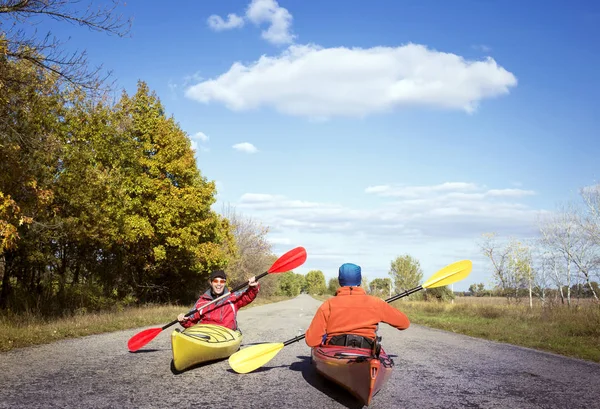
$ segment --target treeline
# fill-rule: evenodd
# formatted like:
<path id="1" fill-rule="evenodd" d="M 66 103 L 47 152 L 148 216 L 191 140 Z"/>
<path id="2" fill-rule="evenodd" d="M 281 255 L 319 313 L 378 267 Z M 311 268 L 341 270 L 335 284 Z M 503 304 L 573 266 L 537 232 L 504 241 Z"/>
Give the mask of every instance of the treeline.
<path id="1" fill-rule="evenodd" d="M 581 200 L 565 204 L 556 211 L 542 217 L 538 220 L 539 236 L 530 240 L 518 240 L 514 238 L 500 238 L 494 233 L 485 233 L 479 244 L 481 251 L 490 261 L 491 271 L 495 286 L 493 290 L 494 294 L 504 296 L 510 302 L 523 296 L 528 297 L 531 306 L 534 297 L 538 297 L 544 305 L 555 299 L 564 304 L 571 305 L 572 298 L 590 298 L 598 303 L 600 294 L 598 286 L 600 279 L 600 184 L 582 188 L 579 192 Z M 481 293 L 483 289 L 478 285 L 472 289 L 474 293 Z"/>
<path id="2" fill-rule="evenodd" d="M 363 270 L 361 287 L 369 294 L 385 299 L 423 284 L 423 273 L 419 261 L 407 254 L 395 258 L 390 262 L 389 277 L 383 278 L 376 278 L 370 281 Z M 337 276 L 326 281 L 322 270 L 313 270 L 304 275 L 293 273 L 287 273 L 283 275 L 279 283 L 279 295 L 296 296 L 301 293 L 306 293 L 316 295 L 335 295 L 339 285 Z M 412 294 L 406 299 L 415 300 L 449 300 L 454 298 L 452 291 L 446 286 L 429 289 L 422 292 Z"/>
<path id="3" fill-rule="evenodd" d="M 459 292 L 455 291 L 456 294 L 461 296 L 486 297 L 506 297 L 506 294 L 516 294 L 517 298 L 524 299 L 529 296 L 528 289 L 523 287 L 515 289 L 511 288 L 503 289 L 498 286 L 494 286 L 493 288 L 486 288 L 483 282 L 476 284 L 471 284 L 468 291 Z M 591 285 L 591 290 L 587 285 L 579 284 L 574 285 L 568 290 L 564 285 L 560 288 L 549 288 L 545 289 L 545 295 L 547 299 L 559 299 L 561 291 L 564 294 L 570 293 L 572 298 L 578 299 L 593 298 L 594 293 L 598 294 L 600 288 L 598 283 L 592 280 Z M 541 293 L 541 289 L 537 287 L 533 287 L 533 293 L 536 294 Z"/>
<path id="4" fill-rule="evenodd" d="M 172 117 L 168 119 L 158 98 L 140 80 L 136 93 L 130 97 L 124 92 L 114 105 L 103 98 L 94 98 L 71 87 L 55 75 L 26 60 L 0 60 L 3 82 L 0 92 L 1 107 L 0 188 L 0 217 L 2 221 L 2 280 L 0 292 L 0 307 L 7 308 L 65 309 L 78 299 L 101 304 L 129 298 L 136 302 L 184 300 L 199 287 L 202 279 L 212 268 L 224 268 L 235 253 L 235 243 L 228 220 L 211 210 L 216 191 L 214 183 L 205 179 L 197 168 L 190 141 Z"/>

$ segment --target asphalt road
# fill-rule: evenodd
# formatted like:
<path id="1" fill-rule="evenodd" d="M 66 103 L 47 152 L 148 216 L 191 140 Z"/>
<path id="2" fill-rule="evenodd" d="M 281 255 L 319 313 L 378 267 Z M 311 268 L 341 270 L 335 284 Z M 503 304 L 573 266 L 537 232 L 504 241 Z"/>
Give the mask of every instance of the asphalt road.
<path id="1" fill-rule="evenodd" d="M 310 350 L 303 341 L 286 346 L 274 359 L 254 372 L 239 375 L 230 369 L 226 360 L 199 367 L 175 375 L 171 370 L 170 332 L 176 327 L 170 327 L 137 353 L 129 353 L 126 344 L 128 339 L 144 328 L 62 341 L 47 345 L 20 349 L 0 354 L 0 408 L 287 408 L 359 408 L 355 400 L 342 389 L 318 376 L 309 363 Z M 396 366 L 389 382 L 374 398 L 371 408 L 600 408 L 600 365 L 524 348 L 482 340 L 414 325 L 405 331 L 398 331 L 382 323 L 379 330 L 385 350 L 393 356 Z M 238 322 L 244 334 L 242 347 L 256 343 L 284 341 L 304 332 L 320 303 L 309 296 L 302 295 L 292 300 L 242 310 L 238 316 Z"/>

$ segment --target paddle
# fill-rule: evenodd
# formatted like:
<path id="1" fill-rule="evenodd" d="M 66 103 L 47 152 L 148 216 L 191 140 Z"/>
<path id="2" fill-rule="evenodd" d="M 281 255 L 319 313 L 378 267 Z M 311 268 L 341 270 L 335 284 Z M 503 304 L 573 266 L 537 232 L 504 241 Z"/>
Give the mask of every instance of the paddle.
<path id="1" fill-rule="evenodd" d="M 230 366 L 235 372 L 242 373 L 248 373 L 262 366 L 274 358 L 281 349 L 288 345 L 303 339 L 306 336 L 303 334 L 282 343 L 266 343 L 248 347 L 240 350 L 229 357 L 228 361 Z M 448 265 L 437 272 L 423 284 L 387 299 L 385 301 L 389 303 L 406 296 L 426 288 L 433 288 L 447 285 L 464 279 L 470 274 L 472 267 L 472 262 L 469 260 L 463 260 Z"/>
<path id="2" fill-rule="evenodd" d="M 298 267 L 304 263 L 307 257 L 305 248 L 301 247 L 296 247 L 283 255 L 275 261 L 269 270 L 255 277 L 256 281 L 269 274 L 286 272 Z M 163 330 L 179 322 L 177 319 L 161 327 L 147 329 L 142 331 L 130 338 L 127 345 L 131 353 L 136 351 L 148 343 L 154 338 Z M 202 306 L 202 309 L 221 300 L 242 289 L 248 285 L 244 283 L 225 294 Z M 196 313 L 199 309 L 195 309 L 184 315 L 190 316 Z"/>

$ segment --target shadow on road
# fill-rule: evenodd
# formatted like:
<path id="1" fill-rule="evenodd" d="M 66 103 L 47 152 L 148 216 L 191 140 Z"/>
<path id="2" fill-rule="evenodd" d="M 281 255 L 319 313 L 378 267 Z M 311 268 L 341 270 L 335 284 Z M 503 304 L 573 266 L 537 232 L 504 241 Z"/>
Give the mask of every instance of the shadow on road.
<path id="1" fill-rule="evenodd" d="M 179 371 L 175 369 L 173 360 L 171 360 L 171 364 L 170 367 L 171 371 L 174 375 L 178 375 L 185 372 L 196 369 L 211 365 L 225 360 L 228 358 L 225 358 L 221 359 L 210 361 L 200 363 L 187 368 L 181 371 Z"/>
<path id="2" fill-rule="evenodd" d="M 311 386 L 335 400 L 342 405 L 350 409 L 364 408 L 364 405 L 357 401 L 351 394 L 335 383 L 319 375 L 311 364 L 311 356 L 297 356 L 301 361 L 293 363 L 289 368 L 292 370 L 301 372 L 303 377 L 306 381 Z"/>
<path id="3" fill-rule="evenodd" d="M 280 366 L 262 367 L 261 367 L 251 372 L 253 373 L 257 373 L 269 371 L 276 368 L 287 368 L 290 366 L 286 365 L 278 365 Z M 232 368 L 228 369 L 225 371 L 232 373 L 237 374 Z"/>
<path id="4" fill-rule="evenodd" d="M 159 348 L 157 349 L 142 349 L 135 351 L 131 351 L 129 352 L 133 354 L 146 353 L 154 352 L 166 350 L 168 349 L 164 348 Z"/>

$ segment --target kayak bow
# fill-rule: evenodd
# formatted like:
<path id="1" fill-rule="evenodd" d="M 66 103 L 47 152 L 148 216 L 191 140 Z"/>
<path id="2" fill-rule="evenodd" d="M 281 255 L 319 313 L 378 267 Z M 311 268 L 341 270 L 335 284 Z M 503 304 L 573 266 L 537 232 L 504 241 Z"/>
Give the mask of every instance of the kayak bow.
<path id="1" fill-rule="evenodd" d="M 173 366 L 179 372 L 201 363 L 227 358 L 232 354 L 238 350 L 242 341 L 242 335 L 240 331 L 236 331 L 222 326 L 210 324 L 197 324 L 182 331 L 178 329 L 174 330 L 171 335 L 171 339 L 173 360 Z"/>

